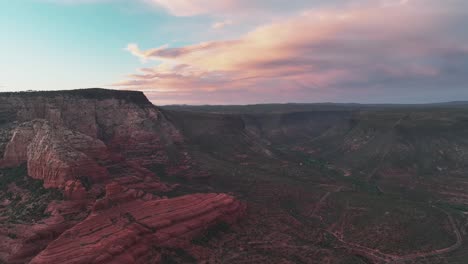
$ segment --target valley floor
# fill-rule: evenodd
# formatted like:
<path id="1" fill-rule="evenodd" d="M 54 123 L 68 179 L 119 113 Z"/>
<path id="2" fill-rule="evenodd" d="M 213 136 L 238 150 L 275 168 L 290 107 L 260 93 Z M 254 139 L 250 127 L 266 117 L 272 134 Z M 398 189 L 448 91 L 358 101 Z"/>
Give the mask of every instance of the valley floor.
<path id="1" fill-rule="evenodd" d="M 467 255 L 467 231 L 468 219 L 464 210 L 455 209 L 452 205 L 435 199 L 424 185 L 416 186 L 395 187 L 390 183 L 376 181 L 368 186 L 365 180 L 360 181 L 351 179 L 339 170 L 299 162 L 292 153 L 284 152 L 267 161 L 257 156 L 242 155 L 229 160 L 214 155 L 199 152 L 193 156 L 213 173 L 212 188 L 233 193 L 241 199 L 247 201 L 249 206 L 248 215 L 242 222 L 224 235 L 209 242 L 206 246 L 212 249 L 214 253 L 210 263 L 403 263 L 445 263 L 465 263 Z"/>

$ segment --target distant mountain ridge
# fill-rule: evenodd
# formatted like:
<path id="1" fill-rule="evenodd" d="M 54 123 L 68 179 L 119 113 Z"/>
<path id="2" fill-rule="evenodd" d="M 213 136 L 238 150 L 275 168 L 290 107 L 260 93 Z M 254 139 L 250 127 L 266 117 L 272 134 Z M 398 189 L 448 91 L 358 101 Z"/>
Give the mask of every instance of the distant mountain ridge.
<path id="1" fill-rule="evenodd" d="M 206 112 L 213 113 L 277 113 L 292 112 L 315 111 L 338 111 L 361 110 L 372 109 L 370 110 L 381 109 L 425 108 L 464 107 L 468 107 L 468 101 L 454 101 L 450 102 L 431 103 L 413 104 L 371 104 L 349 103 L 333 103 L 329 102 L 323 103 L 296 103 L 274 104 L 260 104 L 238 105 L 166 105 L 161 107 L 168 110 L 181 111 Z"/>

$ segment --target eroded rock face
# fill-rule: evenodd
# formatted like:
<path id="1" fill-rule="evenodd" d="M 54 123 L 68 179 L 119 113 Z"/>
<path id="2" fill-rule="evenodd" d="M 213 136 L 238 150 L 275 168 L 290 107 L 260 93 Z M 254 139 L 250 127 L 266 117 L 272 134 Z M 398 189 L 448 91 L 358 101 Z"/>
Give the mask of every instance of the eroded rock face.
<path id="1" fill-rule="evenodd" d="M 4 241 L 5 244 L 0 243 L 0 249 L 7 251 L 0 259 L 7 263 L 19 263 L 17 264 L 28 263 L 35 256 L 44 249 L 47 245 L 58 237 L 62 233 L 75 225 L 85 218 L 88 214 L 86 208 L 89 201 L 83 200 L 74 200 L 72 201 L 54 201 L 49 204 L 45 212 L 50 216 L 37 223 L 29 224 L 6 225 L 5 232 L 15 234 L 15 237 L 2 236 L 2 231 L 3 227 L 0 224 L 0 241 Z"/>
<path id="2" fill-rule="evenodd" d="M 188 246 L 192 238 L 201 233 L 207 228 L 221 222 L 231 223 L 237 220 L 244 210 L 243 205 L 227 194 L 194 194 L 171 199 L 166 199 L 147 201 L 137 200 L 119 205 L 103 211 L 90 215 L 87 219 L 65 232 L 57 239 L 48 245 L 48 247 L 32 260 L 31 263 L 75 263 L 159 263 L 160 253 L 157 249 L 164 247 L 183 248 Z"/>
<path id="3" fill-rule="evenodd" d="M 95 181 L 103 180 L 109 176 L 106 168 L 99 165 L 98 162 L 107 160 L 109 155 L 105 144 L 101 141 L 84 134 L 57 125 L 53 126 L 48 121 L 42 120 L 36 120 L 24 123 L 17 127 L 13 133 L 13 137 L 6 147 L 3 160 L 1 162 L 2 165 L 11 167 L 18 166 L 23 163 L 27 163 L 29 176 L 38 179 L 44 180 L 44 187 L 63 187 L 65 183 L 69 180 L 79 179 L 85 177 Z"/>
<path id="4" fill-rule="evenodd" d="M 111 197 L 115 196 L 119 194 L 123 191 L 123 189 L 121 185 L 115 182 L 108 184 L 105 189 L 106 189 L 106 197 Z"/>
<path id="5" fill-rule="evenodd" d="M 181 186 L 176 183 L 170 184 L 160 181 L 159 176 L 177 176 L 189 179 L 206 175 L 197 170 L 183 144 L 183 138 L 179 132 L 157 107 L 151 104 L 142 93 L 112 91 L 91 89 L 82 91 L 17 93 L 0 93 L 0 169 L 27 165 L 27 176 L 24 168 L 18 178 L 29 176 L 42 181 L 42 192 L 52 192 L 54 188 L 59 188 L 64 197 L 55 196 L 43 203 L 37 208 L 47 208 L 29 222 L 14 222 L 7 215 L 0 220 L 0 242 L 0 262 L 11 263 L 46 263 L 158 263 L 161 258 L 161 247 L 184 249 L 191 246 L 190 239 L 217 223 L 233 223 L 244 212 L 245 206 L 231 196 L 223 194 L 197 194 L 169 199 L 164 195 Z M 0 197 L 6 197 L 4 190 L 0 190 Z M 9 198 L 0 202 L 7 203 L 11 202 Z"/>
<path id="6" fill-rule="evenodd" d="M 61 92 L 13 93 L 0 95 L 0 120 L 16 128 L 10 133 L 1 133 L 0 145 L 6 145 L 0 166 L 11 168 L 27 161 L 30 175 L 38 179 L 44 179 L 46 187 L 61 187 L 66 181 L 85 177 L 94 182 L 108 178 L 110 174 L 116 177 L 134 175 L 155 177 L 154 173 L 147 169 L 157 168 L 161 173 L 183 176 L 189 175 L 192 160 L 184 154 L 182 143 L 183 139 L 178 130 L 167 120 L 162 112 L 148 101 L 142 93 L 93 89 L 79 91 Z"/>
<path id="7" fill-rule="evenodd" d="M 76 180 L 75 181 L 71 180 L 70 180 L 66 182 L 63 193 L 64 194 L 64 198 L 70 200 L 82 200 L 86 199 L 87 195 L 86 189 L 82 186 L 81 182 Z"/>
<path id="8" fill-rule="evenodd" d="M 8 94 L 8 96 L 0 96 L 0 115 L 5 117 L 6 121 L 16 121 L 21 123 L 39 119 L 47 120 L 53 126 L 61 126 L 103 141 L 109 147 L 130 159 L 144 155 L 145 159 L 133 159 L 146 163 L 153 163 L 167 159 L 164 149 L 168 146 L 182 142 L 182 138 L 179 132 L 165 118 L 161 111 L 150 103 L 141 92 L 123 92 L 98 89 L 95 91 L 91 90 L 75 91 L 56 93 L 52 92 L 38 93 L 26 93 Z"/>

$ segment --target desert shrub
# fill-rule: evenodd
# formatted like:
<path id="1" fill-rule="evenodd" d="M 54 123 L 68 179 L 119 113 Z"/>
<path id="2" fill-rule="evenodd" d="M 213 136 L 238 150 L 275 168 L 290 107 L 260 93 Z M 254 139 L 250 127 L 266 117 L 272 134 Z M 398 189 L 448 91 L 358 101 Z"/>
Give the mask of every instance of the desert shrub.
<path id="1" fill-rule="evenodd" d="M 193 243 L 199 245 L 205 245 L 212 239 L 219 236 L 223 233 L 227 232 L 229 230 L 230 226 L 225 222 L 223 221 L 209 228 L 201 235 L 197 237 L 192 240 Z"/>
<path id="2" fill-rule="evenodd" d="M 6 209 L 2 214 L 8 217 L 9 221 L 27 223 L 49 216 L 45 213 L 44 213 L 50 201 L 63 199 L 62 193 L 56 189 L 45 189 L 41 180 L 34 179 L 28 176 L 26 163 L 22 165 L 14 168 L 0 169 L 0 198 L 5 198 L 11 200 L 11 203 L 4 209 Z M 22 201 L 21 194 L 16 194 L 8 191 L 8 187 L 13 184 L 27 192 L 28 196 L 26 201 Z"/>

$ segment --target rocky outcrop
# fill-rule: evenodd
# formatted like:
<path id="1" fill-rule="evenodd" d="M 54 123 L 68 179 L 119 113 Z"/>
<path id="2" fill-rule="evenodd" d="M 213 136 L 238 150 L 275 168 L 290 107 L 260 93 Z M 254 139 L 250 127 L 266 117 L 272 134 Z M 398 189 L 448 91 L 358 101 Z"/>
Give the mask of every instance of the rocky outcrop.
<path id="1" fill-rule="evenodd" d="M 92 214 L 85 220 L 65 232 L 57 239 L 48 245 L 49 246 L 30 262 L 35 264 L 44 263 L 130 263 L 159 263 L 160 253 L 159 249 L 163 247 L 182 248 L 190 246 L 190 240 L 201 233 L 207 228 L 221 222 L 231 223 L 237 220 L 244 210 L 244 206 L 229 195 L 223 194 L 194 194 L 171 199 L 166 199 L 147 201 L 137 200 L 116 206 L 109 209 Z"/>
<path id="2" fill-rule="evenodd" d="M 115 182 L 109 184 L 105 186 L 106 192 L 106 197 L 113 197 L 121 193 L 123 190 L 122 186 Z"/>
<path id="3" fill-rule="evenodd" d="M 18 166 L 23 163 L 27 163 L 29 177 L 44 180 L 44 187 L 62 187 L 69 180 L 79 179 L 85 177 L 93 181 L 101 181 L 109 176 L 106 169 L 98 164 L 99 161 L 104 161 L 108 159 L 108 153 L 107 148 L 103 142 L 81 133 L 66 128 L 58 125 L 51 125 L 48 121 L 42 120 L 29 121 L 18 126 L 13 133 L 13 137 L 6 147 L 3 160 L 0 163 L 4 166 Z"/>
<path id="4" fill-rule="evenodd" d="M 70 200 L 82 200 L 86 199 L 87 195 L 86 189 L 82 186 L 81 182 L 76 180 L 74 181 L 71 180 L 66 182 L 63 192 L 64 196 L 65 199 Z"/>
<path id="5" fill-rule="evenodd" d="M 32 224 L 7 225 L 7 232 L 16 234 L 18 236 L 9 241 L 5 241 L 10 248 L 6 247 L 0 243 L 0 249 L 8 248 L 8 253 L 5 258 L 6 263 L 19 263 L 17 264 L 28 263 L 36 255 L 44 249 L 47 245 L 58 237 L 65 231 L 86 218 L 87 214 L 86 208 L 87 204 L 87 200 L 76 200 L 72 201 L 55 201 L 50 203 L 45 212 L 51 216 L 37 223 Z M 1 226 L 0 229 L 0 242 L 3 239 L 9 239 L 8 236 L 1 236 Z"/>
<path id="6" fill-rule="evenodd" d="M 54 187 L 66 181 L 56 181 L 52 178 L 61 178 L 65 171 L 89 168 L 84 174 L 90 174 L 93 179 L 99 175 L 106 176 L 105 171 L 93 164 L 92 160 L 96 160 L 96 155 L 102 154 L 101 149 L 105 150 L 112 157 L 106 162 L 97 162 L 110 170 L 115 170 L 109 174 L 117 176 L 129 176 L 137 170 L 136 174 L 147 173 L 143 170 L 157 167 L 163 173 L 183 175 L 187 174 L 192 162 L 190 158 L 185 157 L 182 144 L 183 138 L 179 132 L 158 108 L 151 104 L 142 92 L 117 91 L 101 89 L 86 89 L 70 91 L 48 92 L 8 93 L 0 94 L 0 122 L 6 124 L 5 127 L 16 127 L 12 133 L 0 133 L 0 153 L 7 142 L 3 155 L 4 159 L 0 165 L 7 166 L 14 166 L 26 160 L 28 146 L 33 144 L 34 148 L 42 151 L 36 151 L 34 158 L 35 162 L 31 161 L 31 176 L 38 178 L 51 178 L 49 186 Z M 81 155 L 74 151 L 70 152 L 60 148 L 50 148 L 50 151 L 42 148 L 63 140 L 72 148 L 86 155 Z M 37 123 L 37 120 L 45 120 L 50 128 L 64 131 L 59 137 L 51 134 L 49 129 L 41 129 L 43 125 L 33 125 L 29 122 Z M 47 164 L 58 176 L 44 175 L 48 169 L 43 167 Z M 168 164 L 180 170 L 171 170 L 167 168 Z M 61 162 L 65 160 L 76 160 L 76 163 Z M 44 163 L 43 159 L 50 159 L 54 162 Z M 7 138 L 12 134 L 12 138 Z M 80 149 L 84 147 L 90 149 Z"/>
<path id="7" fill-rule="evenodd" d="M 165 118 L 161 111 L 149 102 L 142 92 L 117 91 L 101 89 L 85 89 L 81 90 L 54 92 L 6 93 L 0 95 L 0 118 L 4 116 L 4 122 L 26 122 L 38 119 L 45 119 L 53 126 L 61 126 L 103 141 L 107 145 L 114 151 L 121 153 L 130 159 L 139 160 L 146 163 L 154 163 L 159 160 L 164 161 L 168 158 L 164 148 L 182 142 L 181 134 Z"/>

